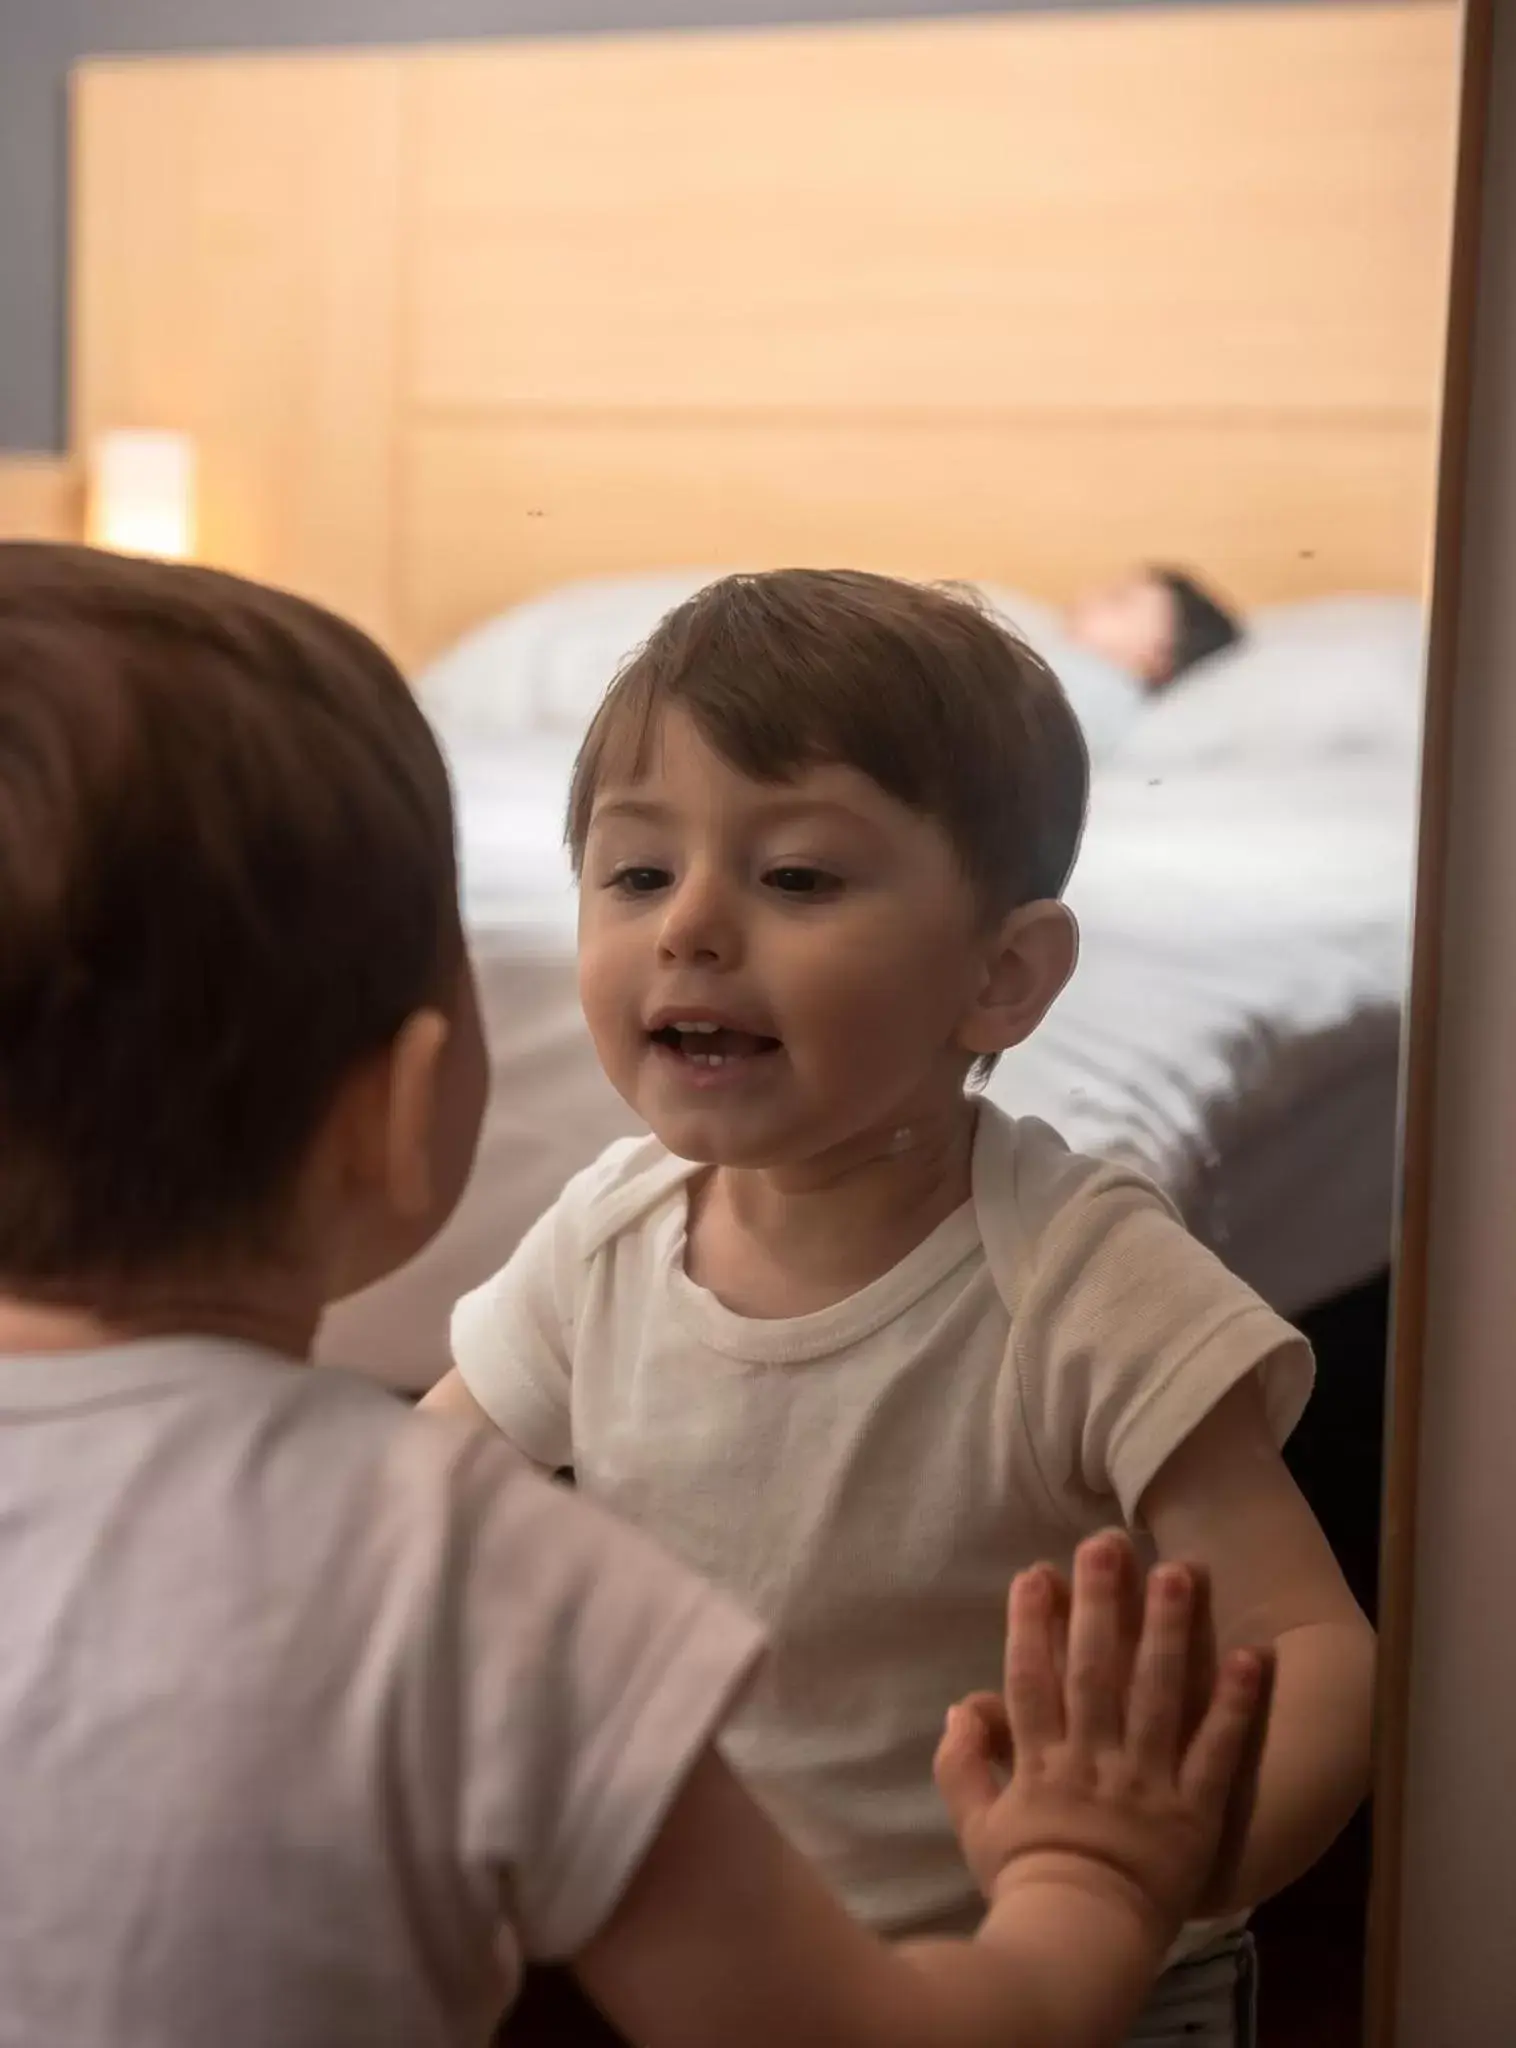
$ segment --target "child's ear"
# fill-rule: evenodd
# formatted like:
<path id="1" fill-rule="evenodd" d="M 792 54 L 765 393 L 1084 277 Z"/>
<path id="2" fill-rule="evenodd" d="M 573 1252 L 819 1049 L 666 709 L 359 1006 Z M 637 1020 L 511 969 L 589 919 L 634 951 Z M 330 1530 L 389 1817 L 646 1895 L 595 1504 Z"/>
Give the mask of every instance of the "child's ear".
<path id="1" fill-rule="evenodd" d="M 999 1054 L 1023 1042 L 1037 1028 L 1071 976 L 1078 957 L 1078 927 L 1072 914 L 1062 902 L 1047 900 L 1026 905 L 1009 916 L 995 937 L 987 959 L 981 991 L 959 1030 L 959 1043 L 964 1050 L 976 1055 Z"/>
<path id="2" fill-rule="evenodd" d="M 427 1008 L 411 1014 L 389 1045 L 362 1064 L 343 1086 L 334 1119 L 335 1170 L 347 1196 L 357 1196 L 367 1213 L 385 1212 L 392 1221 L 411 1221 L 427 1213 L 433 1198 L 432 1136 L 437 1110 L 439 1065 L 450 1027 L 440 1012 Z"/>
<path id="3" fill-rule="evenodd" d="M 440 1067 L 452 1026 L 440 1011 L 428 1007 L 409 1016 L 389 1049 L 382 1185 L 392 1214 L 410 1224 L 429 1216 L 436 1200 L 435 1167 Z"/>
<path id="4" fill-rule="evenodd" d="M 312 1161 L 307 1193 L 313 1204 L 312 1221 L 325 1226 L 330 1238 L 331 1264 L 324 1281 L 327 1301 L 335 1301 L 366 1287 L 414 1254 L 429 1234 L 437 1195 L 437 1146 L 441 1064 L 452 1026 L 440 1012 L 429 1008 L 410 1015 L 390 1044 L 361 1064 L 343 1084 Z"/>

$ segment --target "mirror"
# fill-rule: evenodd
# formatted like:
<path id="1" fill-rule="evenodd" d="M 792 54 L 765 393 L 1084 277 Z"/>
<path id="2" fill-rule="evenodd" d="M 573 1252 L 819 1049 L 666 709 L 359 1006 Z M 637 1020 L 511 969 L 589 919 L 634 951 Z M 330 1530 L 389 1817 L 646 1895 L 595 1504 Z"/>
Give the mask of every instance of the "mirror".
<path id="1" fill-rule="evenodd" d="M 614 670 L 668 608 L 718 572 L 810 563 L 970 584 L 1056 668 L 1085 724 L 1094 766 L 1089 828 L 1069 896 L 1084 933 L 1081 966 L 1042 1029 L 995 1072 L 989 1098 L 1157 1181 L 1201 1241 L 1314 1343 L 1319 1382 L 1287 1455 L 1361 1602 L 1374 1612 L 1400 1069 L 1462 37 L 1452 2 L 1031 11 L 763 30 L 720 26 L 707 30 L 334 53 L 87 63 L 76 78 L 70 339 L 75 442 L 147 426 L 193 443 L 201 556 L 308 593 L 368 626 L 408 663 L 456 772 L 468 928 L 480 971 L 495 1086 L 474 1185 L 448 1233 L 407 1272 L 331 1316 L 322 1349 L 418 1394 L 445 1369 L 450 1305 L 495 1268 L 570 1177 L 638 1123 L 598 1068 L 579 1010 L 562 803 L 576 742 Z M 1311 1875 L 1258 1915 L 1264 2044 L 1343 2044 L 1359 2030 L 1368 1829 L 1363 1816 Z"/>

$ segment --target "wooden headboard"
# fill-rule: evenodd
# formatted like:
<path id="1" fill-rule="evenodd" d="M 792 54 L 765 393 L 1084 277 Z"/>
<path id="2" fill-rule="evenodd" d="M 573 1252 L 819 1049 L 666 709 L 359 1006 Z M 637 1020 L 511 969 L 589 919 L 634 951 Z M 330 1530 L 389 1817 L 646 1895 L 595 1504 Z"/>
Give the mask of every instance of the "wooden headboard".
<path id="1" fill-rule="evenodd" d="M 1450 0 L 1041 16 L 535 42 L 347 54 L 88 63 L 75 77 L 72 380 L 75 437 L 113 426 L 183 427 L 198 437 L 204 557 L 301 589 L 349 612 L 414 661 L 505 604 L 572 576 L 647 568 L 825 562 L 997 581 L 1055 599 L 1137 558 L 1194 565 L 1245 603 L 1333 589 L 1418 589 L 1428 537 L 1450 199 L 1459 13 Z"/>
<path id="2" fill-rule="evenodd" d="M 84 493 L 74 465 L 64 458 L 45 454 L 0 454 L 0 540 L 26 540 L 65 541 L 79 538 L 84 524 Z"/>

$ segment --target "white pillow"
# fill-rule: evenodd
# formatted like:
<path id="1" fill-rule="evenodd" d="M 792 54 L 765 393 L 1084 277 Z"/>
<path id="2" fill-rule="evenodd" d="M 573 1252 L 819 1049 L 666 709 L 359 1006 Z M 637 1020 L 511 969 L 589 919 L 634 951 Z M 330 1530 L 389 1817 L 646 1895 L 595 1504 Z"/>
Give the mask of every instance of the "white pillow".
<path id="1" fill-rule="evenodd" d="M 1248 616 L 1248 634 L 1251 641 L 1298 645 L 1304 642 L 1323 648 L 1349 644 L 1358 648 L 1403 646 L 1407 635 L 1420 638 L 1424 623 L 1422 600 L 1408 596 L 1343 595 L 1330 598 L 1261 607 Z"/>
<path id="2" fill-rule="evenodd" d="M 999 585 L 977 585 L 977 589 L 984 602 L 1000 619 L 1036 648 L 1045 637 L 1061 637 L 1061 616 L 1056 609 L 1039 600 Z"/>
<path id="3" fill-rule="evenodd" d="M 1389 761 L 1413 761 L 1419 743 L 1425 635 L 1421 607 L 1412 600 L 1347 599 L 1266 610 L 1251 622 L 1246 640 L 1201 664 L 1153 701 L 1129 729 L 1119 749 L 1120 765 L 1150 768 L 1264 765 L 1292 766 L 1354 756 Z"/>
<path id="4" fill-rule="evenodd" d="M 486 744 L 528 732 L 583 732 L 620 665 L 647 638 L 665 613 L 723 572 L 693 571 L 587 580 L 564 585 L 508 611 L 474 630 L 416 678 L 417 695 L 435 726 L 454 743 Z"/>

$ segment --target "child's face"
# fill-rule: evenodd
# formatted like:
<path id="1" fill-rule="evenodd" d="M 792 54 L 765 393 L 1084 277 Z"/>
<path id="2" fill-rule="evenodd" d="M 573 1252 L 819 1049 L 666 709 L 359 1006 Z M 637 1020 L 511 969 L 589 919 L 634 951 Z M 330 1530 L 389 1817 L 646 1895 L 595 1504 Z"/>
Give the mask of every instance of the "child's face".
<path id="1" fill-rule="evenodd" d="M 682 713 L 664 717 L 640 782 L 605 786 L 596 800 L 582 871 L 579 987 L 601 1063 L 617 1089 L 675 1155 L 706 1162 L 753 1167 L 801 1164 L 893 1131 L 960 1099 L 972 1049 L 963 1034 L 998 949 L 976 916 L 974 898 L 942 829 L 902 807 L 856 770 L 820 767 L 778 786 L 752 782 L 715 755 Z"/>
<path id="2" fill-rule="evenodd" d="M 1159 577 L 1136 575 L 1088 594 L 1070 608 L 1066 623 L 1071 638 L 1153 688 L 1163 684 L 1172 672 L 1178 627 L 1176 603 L 1173 592 Z"/>

